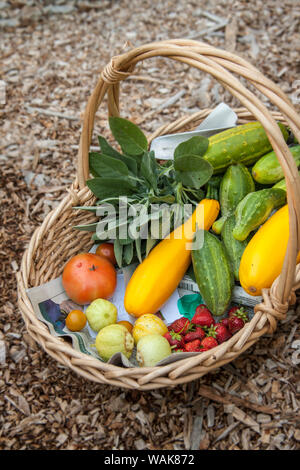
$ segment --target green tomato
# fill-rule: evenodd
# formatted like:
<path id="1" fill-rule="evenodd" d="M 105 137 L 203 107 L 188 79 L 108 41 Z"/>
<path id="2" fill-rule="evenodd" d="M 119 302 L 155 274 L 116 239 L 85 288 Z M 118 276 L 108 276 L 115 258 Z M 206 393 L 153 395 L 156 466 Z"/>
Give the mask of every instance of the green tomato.
<path id="1" fill-rule="evenodd" d="M 170 355 L 172 351 L 169 343 L 167 339 L 162 336 L 158 334 L 153 334 L 151 335 L 144 336 L 137 342 L 137 352 L 136 356 L 139 366 L 144 367 L 152 367 L 160 361 Z"/>
<path id="2" fill-rule="evenodd" d="M 96 299 L 90 304 L 86 310 L 86 315 L 89 325 L 94 331 L 98 332 L 105 327 L 112 324 L 116 323 L 117 319 L 117 308 L 110 301 L 103 299 Z"/>
<path id="3" fill-rule="evenodd" d="M 122 325 L 117 324 L 113 324 L 105 327 L 99 331 L 96 338 L 95 345 L 100 356 L 105 360 L 109 360 L 115 353 L 120 352 L 124 354 L 128 358 L 131 356 L 134 345 L 134 340 L 132 336 L 128 331 L 127 328 Z"/>

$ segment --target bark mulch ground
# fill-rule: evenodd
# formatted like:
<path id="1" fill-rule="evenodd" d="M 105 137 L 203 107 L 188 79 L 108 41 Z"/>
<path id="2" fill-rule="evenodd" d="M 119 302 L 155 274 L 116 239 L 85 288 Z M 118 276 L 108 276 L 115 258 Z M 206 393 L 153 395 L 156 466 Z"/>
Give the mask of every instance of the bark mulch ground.
<path id="1" fill-rule="evenodd" d="M 0 156 L 1 188 L 0 257 L 1 261 L 0 374 L 0 450 L 27 449 L 138 449 L 283 450 L 300 448 L 299 413 L 299 322 L 300 304 L 290 310 L 273 335 L 264 337 L 235 361 L 197 381 L 171 389 L 149 392 L 127 391 L 88 382 L 54 361 L 28 335 L 17 306 L 15 272 L 19 267 L 22 254 L 35 228 L 58 203 L 75 176 L 76 152 L 79 140 L 82 112 L 100 71 L 112 56 L 129 47 L 160 39 L 190 37 L 236 52 L 249 60 L 279 85 L 296 102 L 299 71 L 299 7 L 295 1 L 257 0 L 250 1 L 196 1 L 158 2 L 146 0 L 43 2 L 13 0 L 0 2 L 1 103 L 0 108 L 1 127 Z M 153 131 L 161 124 L 204 107 L 213 107 L 223 100 L 234 107 L 240 105 L 211 78 L 179 64 L 161 59 L 153 59 L 138 68 L 135 75 L 121 85 L 122 116 L 131 118 L 147 132 Z M 99 110 L 94 136 L 107 133 L 106 108 Z M 167 108 L 168 100 L 173 97 L 173 105 Z"/>

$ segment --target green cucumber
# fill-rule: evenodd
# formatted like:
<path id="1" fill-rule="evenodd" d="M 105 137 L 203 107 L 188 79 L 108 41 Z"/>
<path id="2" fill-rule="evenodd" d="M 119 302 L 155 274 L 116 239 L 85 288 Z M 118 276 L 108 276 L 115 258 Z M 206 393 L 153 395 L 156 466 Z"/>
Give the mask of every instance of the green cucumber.
<path id="1" fill-rule="evenodd" d="M 241 200 L 250 192 L 255 191 L 255 185 L 250 172 L 245 165 L 239 163 L 234 165 L 230 165 L 222 179 L 220 186 L 219 199 L 222 216 L 213 224 L 212 228 L 215 233 L 220 234 L 225 221 L 234 211 Z"/>
<path id="2" fill-rule="evenodd" d="M 227 218 L 222 227 L 221 236 L 231 264 L 235 280 L 239 282 L 239 269 L 241 258 L 249 240 L 249 236 L 245 241 L 240 241 L 235 239 L 232 233 L 236 223 L 235 219 L 235 215 L 231 215 L 231 216 Z"/>
<path id="3" fill-rule="evenodd" d="M 207 150 L 203 156 L 213 167 L 215 173 L 223 172 L 229 165 L 236 163 L 242 163 L 249 166 L 256 162 L 261 156 L 272 150 L 271 144 L 263 127 L 259 122 L 255 121 L 226 130 L 209 137 L 209 145 Z M 287 128 L 282 123 L 278 122 L 280 128 L 286 141 L 289 135 Z"/>
<path id="4" fill-rule="evenodd" d="M 243 241 L 248 237 L 251 232 L 258 228 L 261 224 L 265 222 L 273 210 L 285 204 L 286 200 L 286 191 L 278 188 L 268 188 L 262 190 L 250 193 L 239 203 L 235 211 L 236 223 L 233 231 L 233 235 L 236 240 Z"/>
<path id="5" fill-rule="evenodd" d="M 271 187 L 275 188 L 278 188 L 283 190 L 286 191 L 286 181 L 284 177 L 283 179 L 278 182 L 274 185 Z M 299 178 L 300 176 L 300 171 L 298 172 L 299 174 Z"/>
<path id="6" fill-rule="evenodd" d="M 264 184 L 273 184 L 279 181 L 284 177 L 284 173 L 279 162 L 277 157 L 274 151 L 273 151 L 261 157 L 252 168 L 252 175 L 255 180 L 259 183 Z M 300 145 L 296 145 L 289 148 L 298 168 L 300 165 Z"/>
<path id="7" fill-rule="evenodd" d="M 195 277 L 201 295 L 212 314 L 218 316 L 223 315 L 230 303 L 234 284 L 234 280 L 231 265 L 225 248 L 221 240 L 211 233 L 203 230 L 199 231 L 203 237 L 203 244 L 201 248 L 192 250 L 192 260 Z"/>

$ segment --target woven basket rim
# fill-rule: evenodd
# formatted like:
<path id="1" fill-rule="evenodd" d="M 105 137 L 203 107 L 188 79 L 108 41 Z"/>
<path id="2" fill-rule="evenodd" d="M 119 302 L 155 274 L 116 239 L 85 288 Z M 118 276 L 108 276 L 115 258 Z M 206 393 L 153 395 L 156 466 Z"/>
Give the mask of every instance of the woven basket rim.
<path id="1" fill-rule="evenodd" d="M 296 264 L 293 254 L 299 249 L 298 240 L 292 237 L 291 247 L 288 252 L 283 270 L 270 289 L 263 290 L 263 303 L 256 307 L 254 318 L 228 341 L 219 345 L 211 351 L 204 352 L 192 357 L 168 365 L 149 368 L 124 368 L 106 363 L 74 350 L 71 345 L 62 343 L 60 339 L 52 336 L 46 326 L 36 318 L 26 292 L 33 267 L 33 258 L 45 231 L 54 226 L 58 217 L 74 206 L 90 200 L 92 196 L 88 189 L 79 183 L 86 164 L 86 155 L 84 149 L 89 142 L 93 128 L 95 113 L 105 94 L 108 94 L 109 115 L 119 115 L 119 82 L 129 76 L 133 69 L 133 64 L 130 59 L 138 48 L 129 53 L 113 58 L 108 68 L 105 68 L 88 104 L 85 116 L 79 154 L 79 174 L 63 200 L 45 219 L 42 225 L 36 229 L 24 254 L 21 268 L 17 275 L 19 298 L 19 306 L 29 334 L 42 346 L 44 350 L 59 362 L 69 367 L 79 374 L 90 380 L 126 388 L 145 390 L 174 386 L 194 380 L 231 361 L 251 346 L 265 333 L 276 330 L 277 321 L 284 318 L 289 305 L 294 299 L 294 291 L 300 287 L 300 271 L 298 265 L 294 276 Z M 300 182 L 297 169 L 297 177 L 293 181 L 294 170 L 289 150 L 281 149 L 278 143 L 282 139 L 269 123 L 265 123 L 275 152 L 279 147 L 280 161 L 286 158 L 289 163 L 288 168 L 284 167 L 284 171 L 287 178 L 288 202 L 292 207 L 290 214 L 294 221 L 293 230 L 299 225 L 298 213 L 294 207 L 298 200 L 298 186 Z M 178 40 L 174 41 L 155 43 L 139 48 L 139 57 L 145 55 L 152 57 L 151 50 L 157 55 L 161 55 L 161 49 L 158 54 L 153 45 L 162 48 L 166 55 L 173 58 L 175 49 L 185 48 L 181 52 L 186 59 L 186 49 L 189 49 L 188 60 L 194 61 L 199 47 L 203 54 L 216 54 L 216 49 L 193 41 Z M 163 126 L 148 139 L 167 132 L 178 132 L 185 125 L 196 127 L 197 123 L 207 116 L 211 110 L 207 109 L 179 119 L 173 123 Z M 288 123 L 296 136 L 300 129 L 300 120 L 295 124 L 294 112 L 288 113 L 290 105 L 281 91 L 278 95 L 285 112 L 269 112 L 271 122 L 276 119 Z M 256 118 L 255 113 L 243 106 L 235 110 L 242 121 L 252 120 Z M 245 62 L 235 56 L 229 55 L 235 67 L 246 67 Z M 249 64 L 249 74 L 253 73 L 253 79 L 258 80 L 255 68 Z M 223 52 L 221 63 L 229 59 L 228 53 Z M 217 51 L 217 67 L 220 63 L 220 50 Z M 266 78 L 266 87 L 270 91 L 270 83 Z M 127 63 L 126 67 L 121 65 Z"/>

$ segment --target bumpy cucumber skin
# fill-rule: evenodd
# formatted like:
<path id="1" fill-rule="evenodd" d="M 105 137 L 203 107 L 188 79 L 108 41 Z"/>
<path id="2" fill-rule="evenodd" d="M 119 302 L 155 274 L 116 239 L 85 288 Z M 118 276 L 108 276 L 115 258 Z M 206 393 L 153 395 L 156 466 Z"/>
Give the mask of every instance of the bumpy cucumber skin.
<path id="1" fill-rule="evenodd" d="M 231 215 L 225 222 L 222 228 L 221 235 L 223 243 L 227 252 L 228 257 L 230 262 L 232 266 L 234 277 L 236 281 L 239 281 L 239 272 L 240 262 L 244 251 L 248 243 L 250 237 L 243 241 L 236 240 L 233 235 L 233 230 L 236 222 L 235 215 Z"/>
<path id="2" fill-rule="evenodd" d="M 255 121 L 227 130 L 209 137 L 209 145 L 207 150 L 203 157 L 213 166 L 215 174 L 224 171 L 230 165 L 234 163 L 242 163 L 248 166 L 254 163 L 263 155 L 273 150 L 265 131 L 261 124 Z M 286 141 L 289 134 L 287 128 L 281 123 L 278 124 Z"/>
<path id="3" fill-rule="evenodd" d="M 223 314 L 229 305 L 231 299 L 234 282 L 231 265 L 229 261 L 227 253 L 223 244 L 215 235 L 207 231 L 203 231 L 203 246 L 199 249 L 192 251 L 192 260 L 196 281 L 198 285 L 200 293 L 205 303 L 213 315 L 219 316 Z"/>
<path id="4" fill-rule="evenodd" d="M 243 241 L 248 237 L 250 233 L 266 221 L 272 211 L 277 208 L 285 204 L 286 200 L 286 191 L 276 188 L 269 188 L 250 193 L 239 203 L 235 211 L 236 223 L 233 231 L 233 235 L 236 240 Z"/>
<path id="5" fill-rule="evenodd" d="M 220 218 L 214 223 L 212 228 L 215 233 L 220 234 L 224 223 L 228 216 L 232 214 L 241 200 L 250 192 L 255 191 L 255 185 L 250 172 L 245 165 L 238 163 L 228 167 L 221 181 L 219 195 L 219 199 L 222 217 Z"/>
<path id="6" fill-rule="evenodd" d="M 274 151 L 273 151 L 261 157 L 255 164 L 252 169 L 252 175 L 255 180 L 259 183 L 264 184 L 273 184 L 284 178 L 284 173 L 281 167 L 277 157 Z M 298 145 L 289 148 L 297 166 L 300 166 L 300 145 Z"/>

